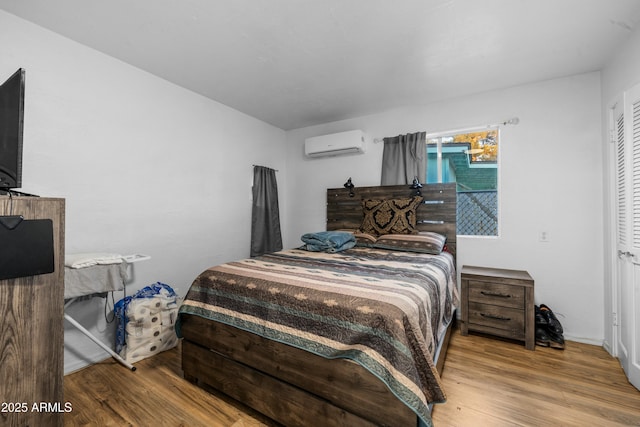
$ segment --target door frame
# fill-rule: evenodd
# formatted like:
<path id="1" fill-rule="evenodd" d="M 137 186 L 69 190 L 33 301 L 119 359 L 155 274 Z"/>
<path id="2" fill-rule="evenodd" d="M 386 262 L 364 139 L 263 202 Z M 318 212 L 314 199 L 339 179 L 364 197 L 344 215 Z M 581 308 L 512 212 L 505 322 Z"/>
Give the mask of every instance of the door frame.
<path id="1" fill-rule="evenodd" d="M 614 357 L 618 358 L 619 347 L 618 326 L 616 318 L 619 306 L 619 293 L 617 243 L 617 221 L 618 217 L 617 190 L 617 141 L 615 135 L 616 123 L 614 110 L 617 105 L 624 105 L 624 99 L 623 95 L 619 95 L 606 106 L 607 121 L 605 150 L 608 157 L 606 179 L 608 194 L 607 202 L 608 228 L 606 232 L 609 249 L 607 258 L 609 280 L 606 289 L 605 299 L 604 328 L 609 332 L 605 336 L 603 347 Z"/>

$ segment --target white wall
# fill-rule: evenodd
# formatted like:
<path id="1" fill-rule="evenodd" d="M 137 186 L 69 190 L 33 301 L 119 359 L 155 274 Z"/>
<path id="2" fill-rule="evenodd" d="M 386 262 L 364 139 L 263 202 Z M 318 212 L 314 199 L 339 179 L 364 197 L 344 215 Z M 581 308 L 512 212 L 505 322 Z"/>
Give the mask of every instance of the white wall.
<path id="1" fill-rule="evenodd" d="M 527 270 L 535 278 L 535 303 L 545 303 L 558 313 L 567 338 L 587 342 L 601 343 L 603 339 L 603 288 L 602 213 L 603 207 L 601 154 L 600 73 L 591 73 L 417 107 L 409 107 L 380 114 L 296 130 L 288 132 L 288 175 L 295 178 L 287 182 L 289 229 L 286 246 L 300 245 L 299 236 L 306 232 L 325 229 L 325 188 L 341 187 L 349 176 L 356 186 L 380 185 L 382 143 L 370 143 L 366 154 L 358 156 L 305 160 L 302 146 L 306 137 L 353 129 L 363 129 L 372 139 L 418 131 L 437 132 L 499 122 L 517 116 L 521 124 L 502 127 L 500 159 L 500 238 L 460 238 L 458 244 L 458 265 L 477 265 Z M 538 231 L 548 231 L 550 242 L 538 242 Z"/>
<path id="2" fill-rule="evenodd" d="M 609 112 L 614 103 L 620 101 L 624 91 L 640 83 L 640 26 L 631 35 L 625 44 L 621 45 L 602 72 L 602 93 L 603 141 L 608 141 L 608 128 Z M 615 236 L 614 221 L 615 204 L 614 200 L 615 194 L 614 184 L 615 168 L 612 164 L 611 158 L 615 158 L 614 145 L 605 142 L 602 149 L 603 159 L 603 174 L 605 229 L 605 253 L 604 266 L 606 286 L 604 292 L 605 320 L 605 347 L 610 351 L 615 353 L 614 342 L 615 326 L 613 326 L 612 313 L 618 311 L 612 298 L 613 272 L 616 251 L 613 241 Z"/>
<path id="3" fill-rule="evenodd" d="M 285 247 L 299 246 L 301 233 L 325 229 L 325 188 L 340 187 L 351 176 L 356 186 L 379 185 L 382 146 L 371 139 L 418 131 L 434 132 L 498 122 L 518 115 L 521 124 L 503 127 L 501 135 L 501 237 L 459 239 L 459 263 L 529 270 L 536 281 L 536 302 L 549 304 L 560 316 L 568 338 L 595 343 L 603 340 L 603 191 L 600 74 L 593 73 L 512 88 L 434 104 L 393 110 L 385 113 L 291 131 L 283 131 L 0 11 L 0 79 L 22 66 L 27 70 L 23 191 L 67 199 L 67 253 L 91 251 L 138 252 L 150 254 L 153 260 L 136 265 L 129 293 L 158 280 L 170 284 L 183 296 L 195 275 L 210 265 L 249 255 L 251 165 L 260 164 L 278 169 Z M 360 128 L 370 135 L 367 155 L 311 160 L 303 158 L 304 137 Z M 108 355 L 67 325 L 65 332 L 65 368 L 66 372 Z M 95 298 L 71 310 L 81 322 L 108 340 L 114 327 L 103 322 L 103 299 Z M 603 99 L 640 73 L 640 60 L 636 54 L 630 71 L 625 61 L 617 61 L 603 75 Z M 539 243 L 537 233 L 547 230 L 551 242 Z"/>
<path id="4" fill-rule="evenodd" d="M 99 251 L 149 254 L 153 259 L 135 265 L 135 277 L 129 287 L 129 293 L 157 281 L 168 283 L 183 297 L 194 277 L 202 270 L 217 263 L 248 256 L 250 239 L 252 164 L 259 164 L 277 169 L 280 184 L 287 178 L 284 160 L 286 135 L 284 131 L 169 83 L 142 71 L 8 14 L 0 10 L 0 79 L 7 78 L 19 67 L 26 68 L 26 93 L 22 191 L 66 200 L 66 253 Z M 107 357 L 96 345 L 66 324 L 65 335 L 65 372 L 78 368 L 89 362 Z M 113 325 L 105 325 L 102 299 L 97 299 L 71 309 L 81 323 L 111 341 Z"/>

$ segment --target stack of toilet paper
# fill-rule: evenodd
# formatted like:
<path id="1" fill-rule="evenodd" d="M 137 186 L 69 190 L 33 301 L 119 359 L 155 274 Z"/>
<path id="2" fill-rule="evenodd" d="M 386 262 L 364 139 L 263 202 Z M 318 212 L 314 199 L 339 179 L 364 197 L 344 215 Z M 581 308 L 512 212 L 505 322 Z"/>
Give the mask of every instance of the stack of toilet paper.
<path id="1" fill-rule="evenodd" d="M 120 354 L 127 362 L 132 363 L 177 346 L 178 340 L 175 330 L 175 323 L 178 311 L 176 296 L 161 292 L 151 297 L 134 298 L 129 301 L 126 307 L 125 312 L 127 318 L 125 342 Z"/>

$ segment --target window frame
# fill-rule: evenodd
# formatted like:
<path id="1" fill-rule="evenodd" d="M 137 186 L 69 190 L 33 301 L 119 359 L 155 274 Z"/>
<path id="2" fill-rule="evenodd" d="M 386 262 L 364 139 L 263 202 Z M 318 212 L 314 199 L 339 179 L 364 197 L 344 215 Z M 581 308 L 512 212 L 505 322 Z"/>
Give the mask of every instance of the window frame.
<path id="1" fill-rule="evenodd" d="M 438 183 L 442 183 L 442 137 L 452 137 L 456 135 L 469 133 L 480 132 L 495 130 L 498 135 L 498 155 L 495 164 L 497 169 L 496 178 L 497 218 L 496 231 L 496 235 L 478 235 L 458 234 L 459 237 L 469 238 L 492 239 L 500 239 L 502 230 L 502 199 L 501 195 L 502 191 L 501 177 L 502 161 L 502 144 L 501 127 L 498 125 L 491 125 L 487 126 L 482 126 L 427 133 L 425 141 L 425 153 L 427 153 L 429 140 L 438 139 L 436 146 L 437 172 Z"/>

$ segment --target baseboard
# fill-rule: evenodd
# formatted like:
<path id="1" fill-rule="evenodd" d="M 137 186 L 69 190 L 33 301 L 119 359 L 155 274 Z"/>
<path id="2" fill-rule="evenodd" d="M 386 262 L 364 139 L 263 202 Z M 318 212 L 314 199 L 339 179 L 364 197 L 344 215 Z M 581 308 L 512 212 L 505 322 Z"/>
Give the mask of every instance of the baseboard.
<path id="1" fill-rule="evenodd" d="M 64 375 L 67 375 L 92 365 L 106 360 L 112 357 L 106 352 L 101 350 L 91 354 L 83 354 L 81 359 L 77 359 L 65 364 L 64 367 Z"/>
<path id="2" fill-rule="evenodd" d="M 587 344 L 603 347 L 604 345 L 604 339 L 596 339 L 581 337 L 572 336 L 565 333 L 564 337 L 566 341 L 572 341 Z"/>
<path id="3" fill-rule="evenodd" d="M 613 350 L 610 343 L 605 339 L 603 343 L 603 348 L 611 355 L 615 357 Z"/>

